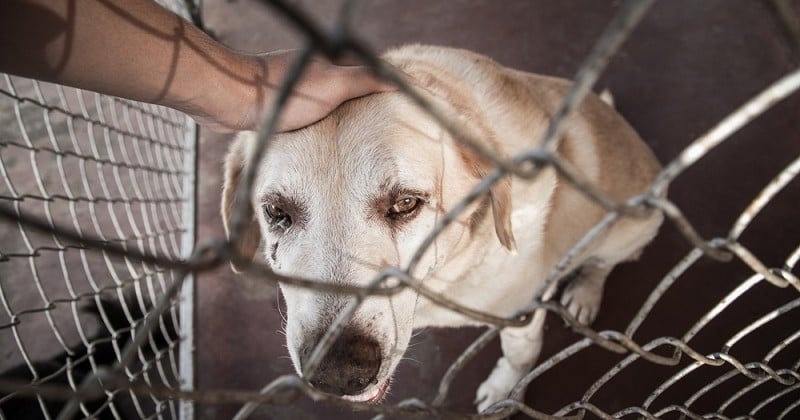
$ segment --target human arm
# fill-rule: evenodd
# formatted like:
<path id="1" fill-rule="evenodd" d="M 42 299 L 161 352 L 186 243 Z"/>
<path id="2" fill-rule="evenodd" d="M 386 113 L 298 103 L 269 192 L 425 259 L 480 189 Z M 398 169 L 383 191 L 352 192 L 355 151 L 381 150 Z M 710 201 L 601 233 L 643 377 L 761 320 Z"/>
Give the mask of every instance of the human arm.
<path id="1" fill-rule="evenodd" d="M 215 41 L 192 25 L 150 0 L 2 0 L 0 6 L 0 71 L 176 108 L 192 116 L 202 124 L 217 131 L 255 130 L 265 115 L 291 62 L 291 53 L 252 55 L 238 53 Z M 316 58 L 304 73 L 279 121 L 278 131 L 286 131 L 302 127 L 321 119 L 345 100 L 379 91 L 393 90 L 392 86 L 373 77 L 366 67 L 358 66 L 338 66 Z"/>

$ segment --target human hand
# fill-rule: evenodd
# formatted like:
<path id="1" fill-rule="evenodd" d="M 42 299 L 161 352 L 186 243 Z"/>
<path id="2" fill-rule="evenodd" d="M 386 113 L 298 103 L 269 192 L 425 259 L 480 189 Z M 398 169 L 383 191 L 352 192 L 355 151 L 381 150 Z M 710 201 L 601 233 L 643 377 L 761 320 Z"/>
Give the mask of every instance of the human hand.
<path id="1" fill-rule="evenodd" d="M 58 0 L 9 2 L 0 0 L 0 45 L 8 45 L 0 56 L 0 71 L 94 91 L 106 94 L 175 108 L 193 117 L 202 125 L 216 131 L 256 130 L 269 112 L 279 87 L 288 71 L 295 53 L 288 51 L 255 56 L 238 53 L 217 42 L 195 27 L 150 0 L 89 1 L 74 10 L 73 0 Z M 276 129 L 281 132 L 297 129 L 322 119 L 344 101 L 371 93 L 393 90 L 393 86 L 374 77 L 366 67 L 344 62 L 332 63 L 321 58 L 311 60 L 282 113 Z M 44 33 L 40 29 L 46 17 L 49 30 Z"/>
<path id="2" fill-rule="evenodd" d="M 276 131 L 281 132 L 299 129 L 322 119 L 345 101 L 373 93 L 397 90 L 394 85 L 375 76 L 368 67 L 354 64 L 350 59 L 335 64 L 323 58 L 314 57 L 306 68 L 281 112 Z M 255 56 L 241 56 L 237 59 L 250 68 L 239 74 L 248 74 L 247 79 L 240 79 L 236 85 L 220 90 L 223 94 L 207 101 L 213 105 L 212 109 L 205 107 L 200 111 L 188 113 L 200 124 L 215 131 L 224 132 L 256 130 L 272 108 L 279 85 L 284 81 L 296 51 L 283 51 Z"/>

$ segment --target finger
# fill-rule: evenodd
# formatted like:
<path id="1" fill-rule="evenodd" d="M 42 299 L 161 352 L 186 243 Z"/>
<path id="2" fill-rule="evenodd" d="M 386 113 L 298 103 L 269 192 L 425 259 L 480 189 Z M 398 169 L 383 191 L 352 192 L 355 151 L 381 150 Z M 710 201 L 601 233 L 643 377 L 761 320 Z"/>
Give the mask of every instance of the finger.
<path id="1" fill-rule="evenodd" d="M 357 55 L 349 51 L 332 61 L 332 63 L 338 66 L 362 66 L 366 64 L 363 59 L 362 59 Z"/>
<path id="2" fill-rule="evenodd" d="M 340 83 L 343 88 L 343 96 L 349 99 L 358 97 L 373 93 L 393 91 L 397 90 L 397 86 L 375 75 L 369 67 L 361 66 L 351 66 L 349 67 L 339 67 L 342 72 Z"/>

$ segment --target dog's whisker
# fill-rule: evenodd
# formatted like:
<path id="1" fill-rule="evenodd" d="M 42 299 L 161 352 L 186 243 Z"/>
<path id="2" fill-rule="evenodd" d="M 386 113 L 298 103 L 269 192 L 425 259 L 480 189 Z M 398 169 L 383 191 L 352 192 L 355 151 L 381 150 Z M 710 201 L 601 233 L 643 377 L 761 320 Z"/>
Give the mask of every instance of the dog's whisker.
<path id="1" fill-rule="evenodd" d="M 287 322 L 287 318 L 285 314 L 283 312 L 281 306 L 281 293 L 276 293 L 276 298 L 277 302 L 276 306 L 278 310 L 279 316 L 281 317 L 282 321 L 282 329 L 283 327 L 284 329 Z"/>
<path id="2" fill-rule="evenodd" d="M 424 330 L 420 329 L 413 331 L 411 337 L 409 338 L 414 339 L 418 337 L 424 333 Z"/>
<path id="3" fill-rule="evenodd" d="M 350 101 L 310 128 L 277 135 L 257 168 L 244 168 L 255 134 L 243 134 L 233 145 L 226 164 L 222 209 L 230 207 L 239 174 L 255 172 L 259 195 L 273 197 L 261 218 L 244 231 L 253 238 L 240 238 L 239 247 L 276 244 L 267 258 L 289 276 L 319 278 L 328 283 L 367 286 L 377 273 L 390 267 L 417 280 L 390 296 L 348 295 L 293 286 L 281 287 L 277 306 L 283 323 L 280 332 L 294 341 L 285 345 L 296 368 L 303 365 L 319 386 L 378 402 L 383 396 L 379 387 L 356 389 L 350 384 L 383 383 L 397 364 L 406 360 L 421 364 L 416 358 L 404 355 L 408 350 L 421 351 L 422 331 L 411 331 L 416 326 L 458 327 L 493 321 L 497 323 L 531 301 L 531 296 L 551 288 L 548 273 L 556 267 L 584 267 L 565 293 L 572 315 L 596 313 L 606 277 L 613 267 L 642 249 L 654 237 L 663 218 L 661 213 L 615 225 L 607 222 L 590 199 L 580 199 L 582 192 L 608 209 L 623 208 L 608 197 L 634 197 L 646 189 L 661 170 L 652 153 L 618 113 L 591 94 L 581 101 L 586 86 L 580 83 L 572 94 L 568 81 L 506 69 L 491 59 L 462 50 L 414 45 L 394 50 L 383 57 L 421 83 L 416 103 L 428 103 L 442 119 L 434 118 L 402 94 L 371 95 Z M 506 364 L 498 366 L 478 390 L 479 408 L 485 408 L 505 396 L 526 373 L 510 366 L 533 366 L 542 340 L 545 310 L 540 311 L 524 326 L 499 332 Z M 563 101 L 569 120 L 561 126 L 558 111 L 550 128 L 547 122 Z M 382 355 L 382 366 L 375 367 L 375 354 Z M 347 365 L 368 366 L 356 373 Z M 252 255 L 253 249 L 239 249 L 240 255 Z M 583 174 L 576 168 L 591 168 L 591 173 Z M 610 162 L 635 162 L 630 167 Z M 577 97 L 581 106 L 571 107 Z"/>
<path id="4" fill-rule="evenodd" d="M 416 359 L 409 357 L 406 356 L 401 359 L 401 363 L 407 361 L 412 362 L 418 365 L 422 365 L 422 362 Z"/>

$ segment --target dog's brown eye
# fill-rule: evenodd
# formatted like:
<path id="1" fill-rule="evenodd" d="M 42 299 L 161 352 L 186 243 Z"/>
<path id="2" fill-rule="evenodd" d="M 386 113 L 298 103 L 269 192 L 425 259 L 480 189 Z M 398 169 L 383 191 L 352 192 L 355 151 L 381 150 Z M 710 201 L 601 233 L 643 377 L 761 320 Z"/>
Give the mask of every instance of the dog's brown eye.
<path id="1" fill-rule="evenodd" d="M 416 197 L 411 196 L 407 196 L 402 198 L 396 202 L 392 206 L 387 213 L 387 217 L 400 217 L 404 216 L 409 215 L 419 208 L 419 207 L 422 202 L 422 200 Z"/>
<path id="2" fill-rule="evenodd" d="M 264 205 L 264 210 L 267 222 L 272 228 L 282 230 L 286 230 L 291 226 L 292 222 L 291 218 L 285 211 L 275 205 L 269 204 Z"/>

